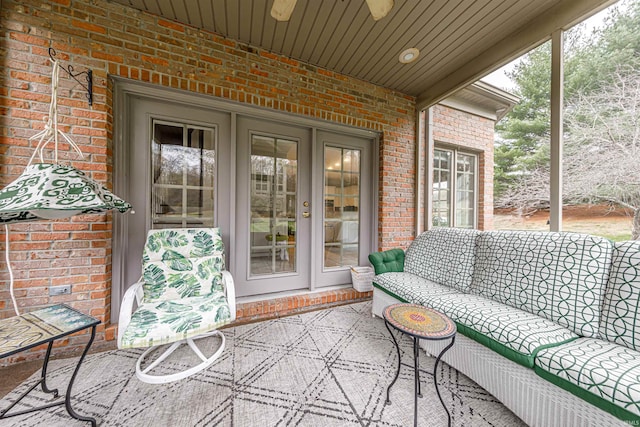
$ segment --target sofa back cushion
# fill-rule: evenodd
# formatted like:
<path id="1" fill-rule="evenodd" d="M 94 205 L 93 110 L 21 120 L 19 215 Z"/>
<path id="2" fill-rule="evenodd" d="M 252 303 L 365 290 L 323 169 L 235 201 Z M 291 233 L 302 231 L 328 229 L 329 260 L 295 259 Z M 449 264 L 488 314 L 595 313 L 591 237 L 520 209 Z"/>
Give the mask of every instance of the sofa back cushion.
<path id="1" fill-rule="evenodd" d="M 611 242 L 603 238 L 575 233 L 510 231 L 488 231 L 481 234 L 477 239 L 476 263 L 471 291 L 478 294 L 543 317 L 586 337 L 597 337 L 602 304 L 608 275 L 613 247 Z"/>
<path id="2" fill-rule="evenodd" d="M 640 351 L 640 240 L 614 243 L 612 265 L 604 300 L 600 329 L 601 337 L 609 341 Z"/>
<path id="3" fill-rule="evenodd" d="M 465 293 L 470 286 L 474 268 L 474 263 L 476 239 L 480 232 L 476 230 L 452 228 L 436 227 L 417 237 L 407 250 L 405 258 L 405 272 L 411 273 L 430 280 L 439 284 L 454 288 Z"/>

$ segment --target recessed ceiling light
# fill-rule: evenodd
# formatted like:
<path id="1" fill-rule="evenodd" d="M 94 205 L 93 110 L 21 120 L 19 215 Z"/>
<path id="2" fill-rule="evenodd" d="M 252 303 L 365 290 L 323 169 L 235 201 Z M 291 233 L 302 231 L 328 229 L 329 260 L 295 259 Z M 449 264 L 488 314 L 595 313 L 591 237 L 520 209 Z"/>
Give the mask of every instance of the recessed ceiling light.
<path id="1" fill-rule="evenodd" d="M 415 48 L 409 48 L 405 50 L 399 55 L 399 61 L 402 63 L 409 63 L 415 61 L 419 55 L 419 50 Z"/>

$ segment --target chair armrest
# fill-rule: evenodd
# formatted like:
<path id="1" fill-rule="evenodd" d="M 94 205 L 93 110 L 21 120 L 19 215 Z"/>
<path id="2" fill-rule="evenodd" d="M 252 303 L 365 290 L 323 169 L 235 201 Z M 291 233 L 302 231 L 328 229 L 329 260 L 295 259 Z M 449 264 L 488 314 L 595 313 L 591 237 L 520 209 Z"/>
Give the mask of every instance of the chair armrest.
<path id="1" fill-rule="evenodd" d="M 402 249 L 397 248 L 381 252 L 371 253 L 368 257 L 374 268 L 376 275 L 388 272 L 404 272 L 404 264 L 405 254 Z"/>
<path id="2" fill-rule="evenodd" d="M 129 325 L 133 312 L 133 306 L 134 302 L 140 304 L 142 297 L 142 287 L 144 283 L 142 279 L 129 287 L 125 293 L 121 305 L 118 326 L 118 337 L 117 342 L 119 349 L 120 346 L 122 335 Z"/>
<path id="3" fill-rule="evenodd" d="M 225 289 L 225 293 L 229 305 L 231 317 L 231 322 L 235 321 L 236 317 L 236 308 L 235 287 L 233 278 L 230 272 L 226 270 L 222 270 L 222 282 Z"/>

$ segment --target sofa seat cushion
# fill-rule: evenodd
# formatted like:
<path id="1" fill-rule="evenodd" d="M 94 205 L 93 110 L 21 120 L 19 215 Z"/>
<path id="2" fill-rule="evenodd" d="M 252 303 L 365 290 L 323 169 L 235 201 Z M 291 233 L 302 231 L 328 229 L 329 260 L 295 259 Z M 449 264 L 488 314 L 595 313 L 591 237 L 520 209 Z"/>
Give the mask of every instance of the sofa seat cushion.
<path id="1" fill-rule="evenodd" d="M 476 238 L 481 233 L 477 230 L 439 227 L 434 228 L 419 235 L 412 243 L 405 254 L 404 271 L 431 280 L 436 283 L 450 287 L 463 292 L 467 291 L 470 285 L 474 269 Z"/>
<path id="2" fill-rule="evenodd" d="M 604 339 L 640 351 L 640 322 L 638 322 L 638 315 L 640 304 L 640 241 L 615 242 L 613 252 L 611 272 L 607 285 L 602 312 L 602 320 L 600 324 L 600 336 Z"/>
<path id="3" fill-rule="evenodd" d="M 640 421 L 640 352 L 604 340 L 589 338 L 581 338 L 564 345 L 541 350 L 536 357 L 535 370 L 540 376 L 623 420 Z"/>
<path id="4" fill-rule="evenodd" d="M 477 295 L 456 293 L 452 294 L 427 295 L 423 300 L 422 304 L 444 313 L 457 323 L 459 332 L 488 347 L 511 360 L 524 366 L 532 368 L 537 352 L 546 347 L 558 345 L 579 338 L 575 333 L 542 317 L 488 299 Z"/>
<path id="5" fill-rule="evenodd" d="M 391 272 L 376 275 L 373 280 L 373 285 L 399 300 L 417 304 L 422 304 L 423 299 L 429 295 L 439 294 L 456 293 L 454 289 L 444 286 L 438 284 L 410 273 L 402 272 Z"/>
<path id="6" fill-rule="evenodd" d="M 604 238 L 574 233 L 510 231 L 487 231 L 480 234 L 477 239 L 476 260 L 471 292 L 543 317 L 567 328 L 582 336 L 598 338 L 600 315 L 613 249 L 612 243 Z"/>
<path id="7" fill-rule="evenodd" d="M 227 299 L 223 292 L 215 291 L 205 296 L 192 297 L 169 301 L 158 301 L 142 303 L 133 314 L 130 322 L 122 336 L 121 348 L 137 348 L 151 347 L 193 337 L 217 328 L 230 322 L 231 314 Z"/>

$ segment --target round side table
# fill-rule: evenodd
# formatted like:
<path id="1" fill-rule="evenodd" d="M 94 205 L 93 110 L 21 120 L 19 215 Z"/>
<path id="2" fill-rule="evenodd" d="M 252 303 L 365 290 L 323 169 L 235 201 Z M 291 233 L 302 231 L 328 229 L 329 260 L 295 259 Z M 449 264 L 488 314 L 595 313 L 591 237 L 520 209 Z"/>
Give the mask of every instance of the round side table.
<path id="1" fill-rule="evenodd" d="M 415 387 L 414 394 L 414 426 L 417 426 L 417 399 L 421 394 L 419 371 L 419 339 L 436 340 L 450 339 L 452 341 L 438 355 L 435 362 L 433 375 L 436 392 L 447 414 L 449 427 L 451 426 L 451 416 L 440 394 L 436 377 L 438 364 L 444 353 L 452 347 L 455 341 L 456 325 L 452 320 L 443 314 L 432 309 L 419 305 L 414 304 L 398 303 L 386 307 L 383 313 L 385 324 L 395 344 L 398 356 L 398 365 L 395 377 L 387 389 L 387 397 L 386 404 L 390 404 L 389 394 L 399 375 L 401 365 L 399 344 L 391 330 L 390 326 L 404 334 L 413 337 L 413 342 Z"/>

